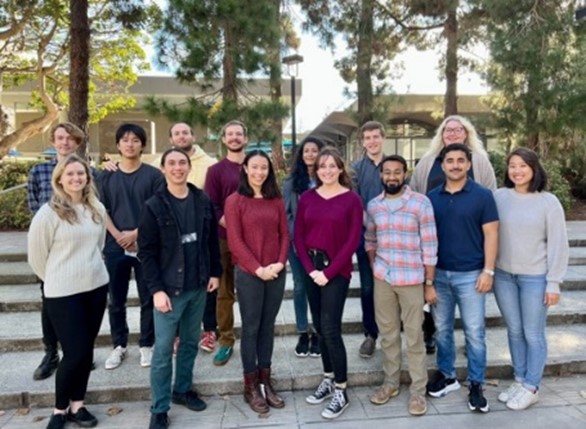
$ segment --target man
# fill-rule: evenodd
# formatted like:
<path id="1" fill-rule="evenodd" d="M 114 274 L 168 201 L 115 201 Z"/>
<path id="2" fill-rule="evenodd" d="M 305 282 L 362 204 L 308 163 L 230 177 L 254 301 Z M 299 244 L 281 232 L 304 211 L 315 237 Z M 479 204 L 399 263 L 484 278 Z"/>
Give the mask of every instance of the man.
<path id="1" fill-rule="evenodd" d="M 168 412 L 171 402 L 182 405 L 194 411 L 203 411 L 207 406 L 192 389 L 194 361 L 197 355 L 199 334 L 207 294 L 217 288 L 222 269 L 220 261 L 216 219 L 211 201 L 201 190 L 187 182 L 190 167 L 190 160 L 186 153 L 176 148 L 170 148 L 163 154 L 161 168 L 166 180 L 166 186 L 162 186 L 146 203 L 139 222 L 138 246 L 140 259 L 144 262 L 145 281 L 154 301 L 155 344 L 151 369 L 151 395 L 152 399 L 150 429 L 166 429 L 169 424 Z M 175 381 L 172 389 L 173 363 L 173 344 L 178 327 L 180 340 L 175 361 Z"/>
<path id="2" fill-rule="evenodd" d="M 220 346 L 213 361 L 216 366 L 222 366 L 228 362 L 233 352 L 233 347 L 235 343 L 233 305 L 235 301 L 234 288 L 234 272 L 230 253 L 227 242 L 226 226 L 224 216 L 224 205 L 227 197 L 237 190 L 239 183 L 241 165 L 245 156 L 244 149 L 248 141 L 247 136 L 247 128 L 241 121 L 233 120 L 224 125 L 221 132 L 221 139 L 227 150 L 227 154 L 225 158 L 208 169 L 204 189 L 214 207 L 219 226 L 218 231 L 223 272 L 218 290 L 216 312 L 220 337 L 218 341 Z"/>
<path id="3" fill-rule="evenodd" d="M 427 378 L 426 356 L 422 330 L 424 297 L 427 303 L 432 304 L 437 300 L 433 284 L 437 255 L 437 240 L 433 209 L 428 198 L 411 190 L 405 183 L 408 163 L 400 155 L 392 155 L 384 158 L 380 164 L 380 176 L 384 192 L 370 201 L 367 210 L 366 250 L 374 270 L 374 301 L 376 321 L 380 332 L 383 355 L 384 383 L 369 399 L 374 405 L 382 405 L 399 394 L 401 365 L 401 321 L 406 338 L 408 365 L 411 382 L 408 410 L 411 415 L 424 415 L 428 409 L 425 398 Z"/>
<path id="4" fill-rule="evenodd" d="M 42 205 L 48 202 L 52 195 L 51 177 L 57 163 L 72 153 L 74 153 L 85 138 L 83 131 L 73 124 L 68 122 L 56 124 L 50 131 L 50 141 L 56 152 L 56 157 L 48 162 L 35 165 L 29 173 L 27 189 L 28 193 L 28 205 L 33 216 Z M 33 380 L 41 380 L 50 377 L 57 368 L 59 361 L 57 336 L 49 319 L 46 309 L 42 281 L 41 284 L 42 301 L 41 314 L 43 341 L 45 349 L 45 355 L 33 375 Z"/>
<path id="5" fill-rule="evenodd" d="M 139 216 L 145 203 L 165 181 L 159 170 L 142 162 L 141 157 L 147 139 L 145 130 L 136 124 L 123 124 L 116 132 L 116 145 L 121 157 L 116 171 L 103 170 L 98 179 L 100 197 L 107 211 L 107 233 L 104 255 L 110 278 L 109 287 L 109 302 L 108 309 L 113 350 L 105 362 L 105 368 L 109 370 L 118 368 L 126 357 L 129 331 L 126 316 L 126 305 L 131 272 L 134 271 L 140 303 L 140 334 L 139 341 L 141 367 L 150 367 L 152 348 L 154 341 L 153 302 L 144 281 L 141 261 L 136 257 Z"/>
<path id="6" fill-rule="evenodd" d="M 454 334 L 455 306 L 458 305 L 464 331 L 468 364 L 469 397 L 468 406 L 471 411 L 489 412 L 489 404 L 483 394 L 482 387 L 486 365 L 485 322 L 485 296 L 492 288 L 498 240 L 498 213 L 492 192 L 473 181 L 468 176 L 472 158 L 471 151 L 466 145 L 456 143 L 447 146 L 440 152 L 441 166 L 446 178 L 445 183 L 428 193 L 434 209 L 438 235 L 438 258 L 435 277 L 437 303 L 432 309 L 437 331 L 437 373 L 427 386 L 427 393 L 434 397 L 441 397 L 452 391 L 459 389 L 460 385 L 456 379 Z"/>
<path id="7" fill-rule="evenodd" d="M 365 154 L 362 158 L 352 164 L 354 188 L 361 198 L 365 209 L 371 199 L 381 194 L 383 190 L 380 178 L 379 165 L 384 156 L 382 149 L 385 132 L 382 124 L 375 121 L 369 121 L 362 125 L 360 132 L 361 139 Z M 362 319 L 365 338 L 359 349 L 359 355 L 364 358 L 371 358 L 376 348 L 376 340 L 378 336 L 378 329 L 376 325 L 373 294 L 374 286 L 372 269 L 364 245 L 363 238 L 356 252 L 361 286 L 361 297 Z"/>

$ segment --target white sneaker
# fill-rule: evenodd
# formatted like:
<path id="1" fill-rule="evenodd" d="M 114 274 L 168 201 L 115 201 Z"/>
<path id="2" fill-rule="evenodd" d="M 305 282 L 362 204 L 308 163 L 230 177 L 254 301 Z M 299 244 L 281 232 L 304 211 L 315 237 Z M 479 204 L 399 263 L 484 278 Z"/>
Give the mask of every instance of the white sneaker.
<path id="1" fill-rule="evenodd" d="M 513 382 L 505 391 L 501 392 L 498 396 L 498 400 L 501 402 L 506 403 L 515 396 L 518 391 L 522 388 L 521 384 L 517 382 Z"/>
<path id="2" fill-rule="evenodd" d="M 140 347 L 140 363 L 141 367 L 146 368 L 151 366 L 152 354 L 152 348 L 150 347 Z"/>
<path id="3" fill-rule="evenodd" d="M 506 405 L 509 409 L 516 410 L 523 410 L 527 408 L 538 401 L 539 396 L 537 391 L 534 393 L 527 389 L 523 387 L 521 387 L 517 394 L 508 401 Z"/>
<path id="4" fill-rule="evenodd" d="M 119 367 L 126 356 L 127 349 L 121 346 L 118 346 L 114 349 L 113 349 L 110 355 L 105 362 L 105 369 L 110 370 Z"/>

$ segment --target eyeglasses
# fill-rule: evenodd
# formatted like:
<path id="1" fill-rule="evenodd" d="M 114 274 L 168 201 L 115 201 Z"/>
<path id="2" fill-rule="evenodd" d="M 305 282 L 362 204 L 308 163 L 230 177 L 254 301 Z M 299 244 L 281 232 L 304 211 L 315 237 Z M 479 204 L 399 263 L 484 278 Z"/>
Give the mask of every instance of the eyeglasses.
<path id="1" fill-rule="evenodd" d="M 459 127 L 455 128 L 444 128 L 443 132 L 446 134 L 459 134 L 465 131 L 466 130 L 462 127 Z"/>

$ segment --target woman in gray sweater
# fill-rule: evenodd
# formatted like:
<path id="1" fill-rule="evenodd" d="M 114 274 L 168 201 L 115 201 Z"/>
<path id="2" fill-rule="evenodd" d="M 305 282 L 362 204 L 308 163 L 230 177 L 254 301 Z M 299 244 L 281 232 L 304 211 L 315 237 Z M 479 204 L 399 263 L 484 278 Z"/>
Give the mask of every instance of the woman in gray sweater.
<path id="1" fill-rule="evenodd" d="M 499 395 L 498 399 L 511 409 L 520 411 L 538 401 L 538 391 L 547 356 L 547 343 L 545 335 L 545 327 L 548 307 L 557 304 L 560 298 L 560 284 L 568 266 L 569 249 L 564 212 L 560 203 L 554 195 L 544 191 L 547 184 L 546 173 L 539 161 L 537 154 L 528 148 L 516 148 L 508 157 L 504 188 L 497 189 L 495 196 L 500 219 L 499 236 L 499 247 L 495 270 L 494 291 L 498 305 L 507 326 L 508 339 L 515 379 L 509 388 Z"/>

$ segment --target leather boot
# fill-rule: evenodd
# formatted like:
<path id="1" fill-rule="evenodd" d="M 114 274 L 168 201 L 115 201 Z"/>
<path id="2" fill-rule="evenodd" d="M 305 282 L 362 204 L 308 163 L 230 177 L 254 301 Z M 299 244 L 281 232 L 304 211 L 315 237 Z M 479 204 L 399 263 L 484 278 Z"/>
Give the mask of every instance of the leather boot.
<path id="1" fill-rule="evenodd" d="M 264 385 L 264 390 L 267 404 L 274 408 L 283 408 L 285 405 L 284 401 L 273 389 L 271 382 L 271 368 L 259 368 L 259 379 L 260 383 Z"/>
<path id="2" fill-rule="evenodd" d="M 59 356 L 56 348 L 51 348 L 47 347 L 45 350 L 45 354 L 40 364 L 33 374 L 33 380 L 41 380 L 45 379 L 49 377 L 54 373 L 58 366 L 59 362 Z"/>
<path id="3" fill-rule="evenodd" d="M 250 373 L 244 373 L 244 398 L 245 402 L 249 403 L 252 410 L 256 412 L 261 414 L 268 413 L 269 407 L 260 390 L 258 382 L 257 371 Z"/>

